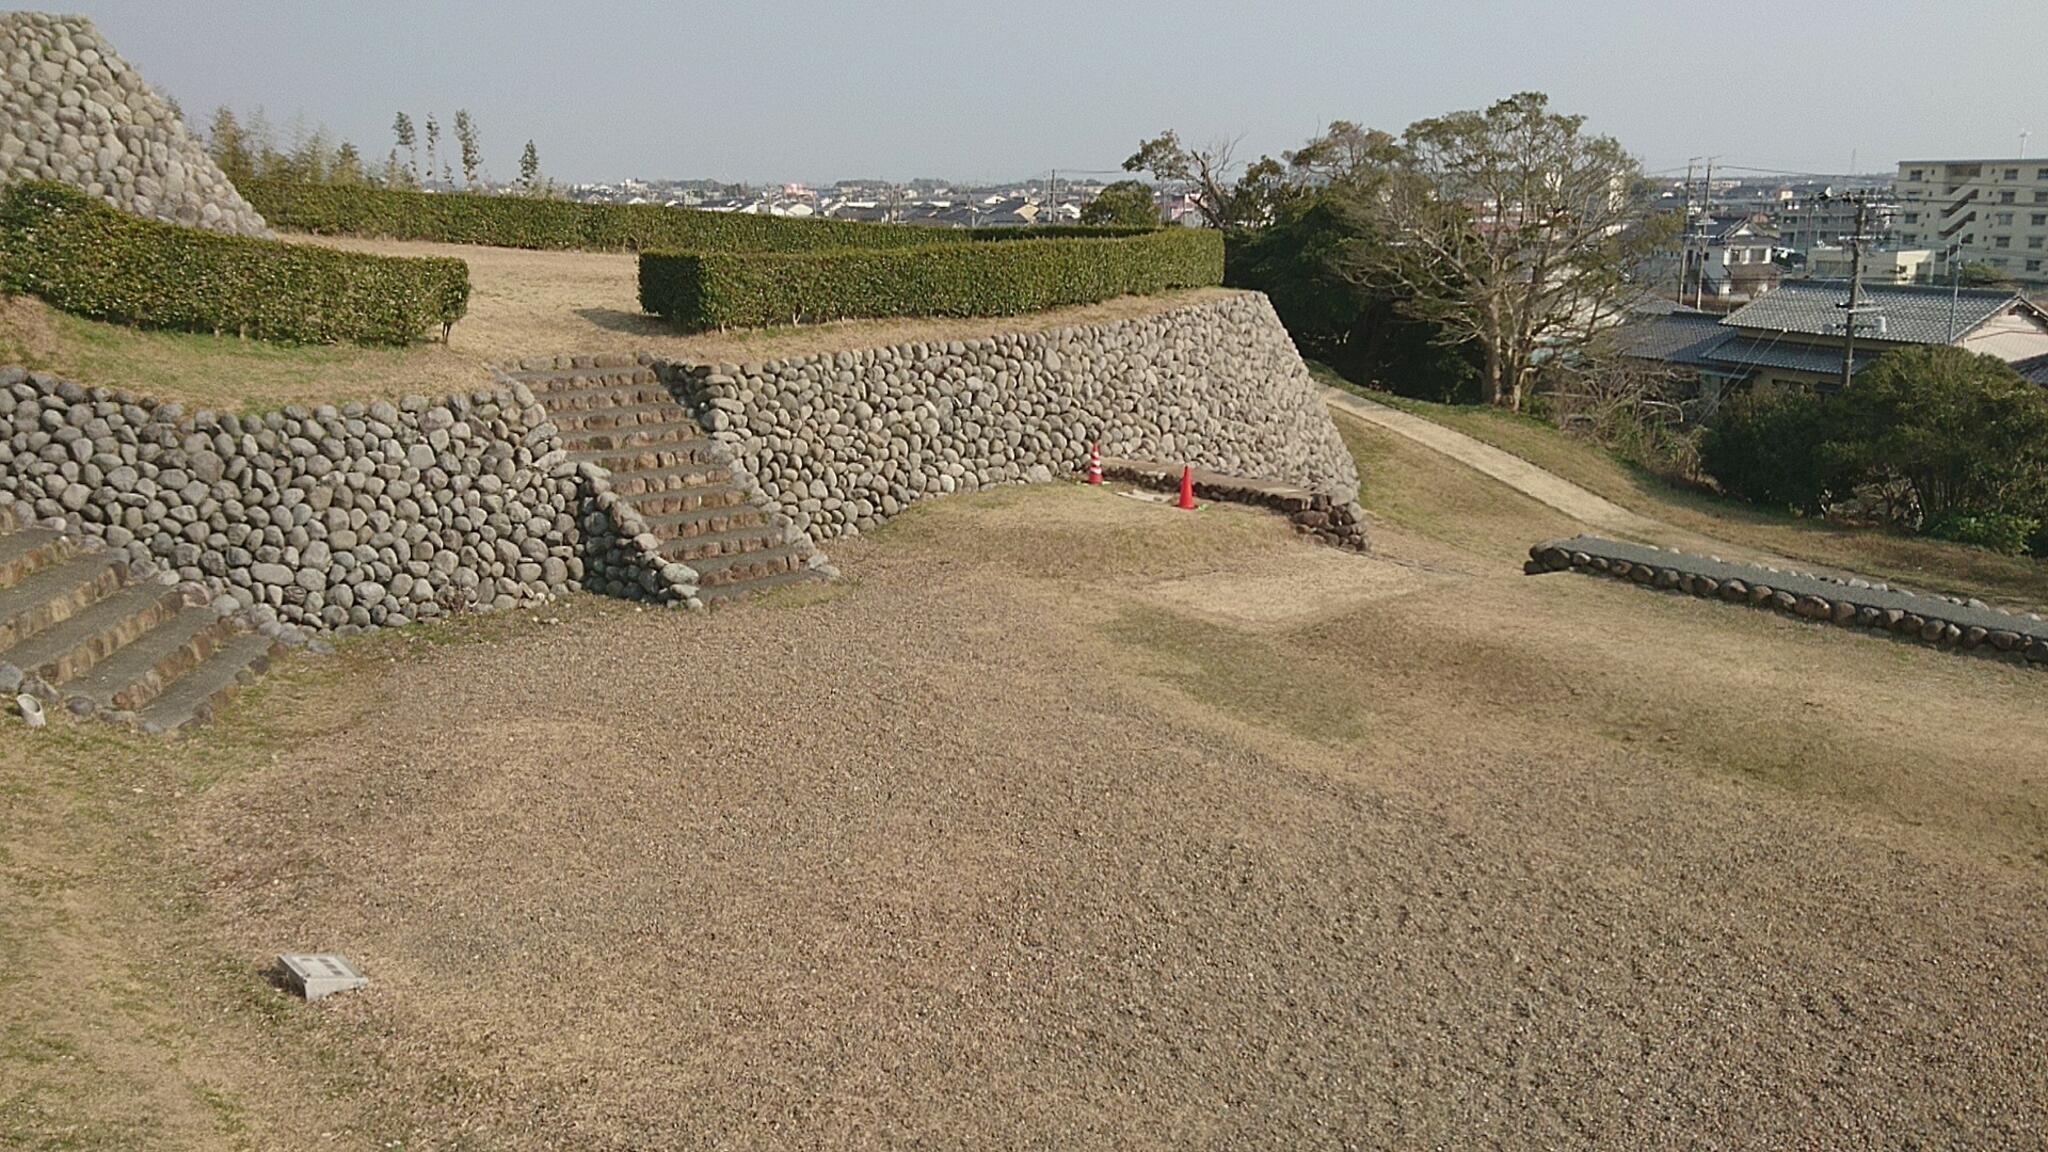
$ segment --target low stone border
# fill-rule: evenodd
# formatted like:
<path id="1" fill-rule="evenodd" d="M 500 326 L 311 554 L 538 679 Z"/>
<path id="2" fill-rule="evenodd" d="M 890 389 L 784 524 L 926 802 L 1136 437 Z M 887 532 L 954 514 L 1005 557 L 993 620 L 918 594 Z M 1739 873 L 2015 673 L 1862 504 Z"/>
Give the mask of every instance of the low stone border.
<path id="1" fill-rule="evenodd" d="M 1288 517 L 1298 531 L 1339 547 L 1362 551 L 1369 550 L 1361 506 L 1356 501 L 1339 503 L 1330 496 L 1278 481 L 1232 476 L 1192 467 L 1189 472 L 1195 494 L 1202 499 L 1270 508 Z M 1146 461 L 1105 458 L 1102 462 L 1104 476 L 1160 490 L 1178 492 L 1182 466 Z"/>
<path id="2" fill-rule="evenodd" d="M 1526 574 L 1568 571 L 1619 579 L 1654 588 L 1765 608 L 1819 622 L 1886 632 L 1904 639 L 2037 664 L 2048 664 L 2048 623 L 2037 614 L 2014 614 L 1976 600 L 1912 592 L 1882 583 L 1796 572 L 1585 536 L 1539 543 L 1531 548 Z"/>

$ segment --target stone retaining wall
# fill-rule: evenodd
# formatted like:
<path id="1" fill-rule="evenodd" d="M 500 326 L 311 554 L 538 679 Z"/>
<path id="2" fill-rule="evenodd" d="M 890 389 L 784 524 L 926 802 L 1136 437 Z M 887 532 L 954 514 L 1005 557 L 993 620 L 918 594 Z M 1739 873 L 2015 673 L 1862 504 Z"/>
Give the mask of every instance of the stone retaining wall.
<path id="1" fill-rule="evenodd" d="M 2048 622 L 2037 615 L 2010 613 L 1975 600 L 1913 592 L 1878 582 L 1797 572 L 1582 536 L 1535 545 L 1524 571 L 1534 574 L 1566 570 L 1630 581 L 1638 585 L 1774 610 L 1823 623 L 1874 630 L 1920 642 L 2048 665 Z"/>
<path id="2" fill-rule="evenodd" d="M 523 384 L 449 398 L 297 407 L 253 417 L 195 411 L 104 389 L 86 387 L 17 369 L 0 369 L 0 490 L 26 505 L 37 519 L 86 533 L 207 588 L 270 632 L 349 632 L 471 609 L 510 607 L 578 589 L 594 566 L 610 581 L 638 585 L 643 550 L 614 531 L 590 487 L 560 450 L 557 431 Z M 648 594 L 671 598 L 659 583 Z"/>
<path id="3" fill-rule="evenodd" d="M 242 235 L 269 235 L 264 219 L 246 202 L 182 123 L 177 112 L 119 57 L 86 18 L 26 12 L 0 13 L 0 181 L 43 179 L 70 184 L 136 215 Z"/>
<path id="4" fill-rule="evenodd" d="M 1245 292 L 1133 320 L 938 344 L 917 343 L 743 365 L 655 364 L 668 384 L 815 544 L 867 530 L 927 496 L 1079 474 L 1094 442 L 1105 455 L 1186 463 L 1220 473 L 1290 482 L 1328 496 L 1354 524 L 1358 474 L 1316 387 L 1265 296 Z"/>

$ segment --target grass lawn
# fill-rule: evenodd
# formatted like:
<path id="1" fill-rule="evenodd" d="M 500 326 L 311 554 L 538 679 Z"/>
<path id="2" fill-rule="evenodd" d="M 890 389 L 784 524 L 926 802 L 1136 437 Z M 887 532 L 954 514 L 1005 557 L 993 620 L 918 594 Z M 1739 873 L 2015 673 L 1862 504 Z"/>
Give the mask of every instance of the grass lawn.
<path id="1" fill-rule="evenodd" d="M 1913 588 L 1978 597 L 2008 606 L 2039 610 L 2048 605 L 2048 563 L 1945 542 L 1776 514 L 1706 492 L 1674 485 L 1611 454 L 1596 444 L 1565 434 L 1547 421 L 1483 406 L 1445 405 L 1374 392 L 1365 394 L 1379 402 L 1443 424 L 1520 457 L 1635 512 L 1683 530 L 1752 549 L 1897 582 Z M 1317 372 L 1325 382 L 1343 385 L 1327 372 Z"/>

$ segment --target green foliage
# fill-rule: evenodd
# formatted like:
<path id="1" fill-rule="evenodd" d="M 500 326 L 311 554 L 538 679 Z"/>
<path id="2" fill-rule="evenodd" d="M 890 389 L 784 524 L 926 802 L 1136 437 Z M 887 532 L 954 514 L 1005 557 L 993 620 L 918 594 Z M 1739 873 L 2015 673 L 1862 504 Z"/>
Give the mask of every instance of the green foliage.
<path id="1" fill-rule="evenodd" d="M 467 266 L 460 260 L 380 257 L 259 239 L 231 236 L 150 220 L 120 212 L 68 186 L 38 182 L 12 185 L 0 193 L 0 289 L 36 295 L 66 313 L 145 327 L 244 335 L 297 343 L 406 344 L 462 317 L 469 292 Z"/>
<path id="2" fill-rule="evenodd" d="M 1349 184 L 1333 184 L 1277 203 L 1271 221 L 1263 228 L 1236 230 L 1227 234 L 1226 284 L 1265 292 L 1303 354 L 1328 364 L 1349 379 L 1413 397 L 1442 402 L 1468 402 L 1478 399 L 1478 358 L 1473 344 L 1448 337 L 1441 326 L 1408 316 L 1401 293 L 1376 283 L 1368 272 L 1385 236 L 1364 194 Z"/>
<path id="3" fill-rule="evenodd" d="M 2000 513 L 1954 514 L 1927 523 L 1923 530 L 1927 535 L 2008 555 L 2023 555 L 2034 549 L 2042 527 L 2040 517 Z"/>
<path id="4" fill-rule="evenodd" d="M 1795 389 L 1752 391 L 1736 395 L 1723 404 L 1715 422 L 1706 431 L 1700 443 L 1700 465 L 1729 495 L 1759 505 L 1811 514 L 1821 513 L 1834 495 L 1845 490 L 1846 476 L 1833 466 L 1828 441 L 1828 415 L 1824 401 L 1813 393 Z"/>
<path id="5" fill-rule="evenodd" d="M 1208 230 L 1163 229 L 1130 236 L 1027 235 L 1001 242 L 939 242 L 911 248 L 846 248 L 804 252 L 733 252 L 643 253 L 640 259 L 640 297 L 643 308 L 690 329 L 893 316 L 1000 316 L 1221 282 L 1223 268 L 1222 237 Z"/>
<path id="6" fill-rule="evenodd" d="M 1151 187 L 1135 180 L 1124 180 L 1110 184 L 1081 210 L 1080 220 L 1083 225 L 1143 228 L 1159 227 L 1161 220 Z"/>
<path id="7" fill-rule="evenodd" d="M 1728 403 L 1702 445 L 1702 464 L 1727 492 L 1754 502 L 1820 513 L 1855 493 L 1874 494 L 1890 507 L 1892 519 L 1930 534 L 2008 552 L 2039 547 L 2042 522 L 2048 517 L 2048 397 L 1998 359 L 1945 346 L 1894 349 L 1858 374 L 1852 387 L 1824 397 L 1806 391 L 1742 396 Z"/>
<path id="8" fill-rule="evenodd" d="M 1853 386 L 1830 399 L 1833 447 L 1849 468 L 1872 482 L 1899 481 L 1911 491 L 1913 515 L 1923 524 L 1939 524 L 1957 517 L 2004 515 L 2031 516 L 2048 506 L 2048 398 L 2001 360 L 1949 347 L 1916 347 L 1890 351 L 1856 376 Z"/>
<path id="9" fill-rule="evenodd" d="M 608 251 L 667 250 L 697 252 L 796 251 L 854 247 L 916 247 L 956 239 L 997 239 L 1046 234 L 1044 229 L 990 228 L 939 232 L 927 227 L 831 220 L 795 219 L 648 205 L 583 204 L 568 201 L 461 193 L 437 193 L 381 188 L 317 186 L 283 181 L 258 181 L 241 191 L 274 227 L 317 234 L 476 244 L 515 248 Z M 1059 235 L 1121 234 L 1122 230 L 1061 229 Z"/>

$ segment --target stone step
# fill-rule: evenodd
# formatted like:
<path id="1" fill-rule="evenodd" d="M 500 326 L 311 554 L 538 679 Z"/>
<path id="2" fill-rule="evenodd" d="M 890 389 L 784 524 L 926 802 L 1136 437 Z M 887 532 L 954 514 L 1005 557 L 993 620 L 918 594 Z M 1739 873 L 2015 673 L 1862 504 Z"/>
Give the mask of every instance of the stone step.
<path id="1" fill-rule="evenodd" d="M 5 652 L 39 632 L 64 621 L 115 591 L 125 581 L 127 566 L 124 557 L 116 551 L 106 550 L 80 554 L 62 563 L 36 571 L 10 587 L 0 589 L 0 660 Z"/>
<path id="2" fill-rule="evenodd" d="M 731 473 L 722 467 L 707 463 L 674 464 L 663 468 L 636 469 L 613 473 L 613 490 L 622 497 L 638 504 L 644 498 L 673 494 L 705 486 L 730 486 L 732 479 Z"/>
<path id="3" fill-rule="evenodd" d="M 137 713 L 137 723 L 146 733 L 170 735 L 210 719 L 218 708 L 242 686 L 263 674 L 278 650 L 276 643 L 256 633 L 239 633 L 215 650 L 209 658 L 171 685 Z"/>
<path id="4" fill-rule="evenodd" d="M 569 458 L 576 463 L 593 463 L 612 474 L 612 488 L 616 488 L 636 471 L 663 471 L 672 467 L 708 467 L 717 463 L 716 446 L 705 438 L 692 441 L 681 441 L 653 449 L 585 449 L 569 452 Z"/>
<path id="5" fill-rule="evenodd" d="M 748 493 L 740 486 L 726 482 L 708 481 L 660 491 L 629 494 L 623 498 L 642 516 L 651 520 L 707 509 L 736 509 L 747 506 Z"/>
<path id="6" fill-rule="evenodd" d="M 93 667 L 162 624 L 187 607 L 183 594 L 174 588 L 153 582 L 126 586 L 64 620 L 33 635 L 0 656 L 5 660 L 53 685 L 63 685 L 89 672 Z"/>
<path id="7" fill-rule="evenodd" d="M 562 411 L 550 409 L 551 416 L 564 435 L 609 431 L 638 430 L 675 425 L 688 421 L 693 438 L 702 438 L 702 430 L 681 406 L 670 400 L 656 403 L 631 404 Z"/>
<path id="8" fill-rule="evenodd" d="M 240 633 L 232 619 L 217 618 L 208 606 L 186 608 L 105 659 L 84 676 L 66 686 L 65 698 L 84 697 L 102 711 L 138 711 Z"/>
<path id="9" fill-rule="evenodd" d="M 564 428 L 561 433 L 562 444 L 572 453 L 603 452 L 638 456 L 661 451 L 679 451 L 704 439 L 702 427 L 677 409 L 678 419 L 671 422 L 616 429 L 578 430 Z"/>
<path id="10" fill-rule="evenodd" d="M 794 545 L 785 544 L 774 547 L 687 562 L 700 574 L 700 587 L 716 587 L 755 580 L 800 569 L 804 563 Z M 681 540 L 663 542 L 662 553 L 666 557 L 672 549 L 680 549 L 688 542 Z"/>
<path id="11" fill-rule="evenodd" d="M 559 423 L 562 416 L 570 412 L 608 409 L 613 407 L 676 403 L 667 388 L 657 383 L 644 383 L 580 388 L 563 388 L 545 391 L 535 390 L 535 397 Z"/>
<path id="12" fill-rule="evenodd" d="M 74 553 L 74 542 L 66 534 L 43 528 L 27 528 L 0 535 L 0 587 L 11 586 L 39 570 L 61 562 Z"/>
<path id="13" fill-rule="evenodd" d="M 817 573 L 806 567 L 758 578 L 726 584 L 699 587 L 698 598 L 708 606 L 728 604 L 780 588 L 822 580 Z"/>
<path id="14" fill-rule="evenodd" d="M 652 532 L 662 539 L 683 539 L 747 529 L 766 529 L 778 532 L 767 513 L 750 504 L 709 505 L 657 514 L 642 513 Z"/>
<path id="15" fill-rule="evenodd" d="M 771 524 L 725 531 L 670 537 L 664 541 L 662 552 L 665 557 L 682 561 L 695 567 L 700 561 L 763 552 L 782 547 L 785 543 L 782 529 Z"/>

